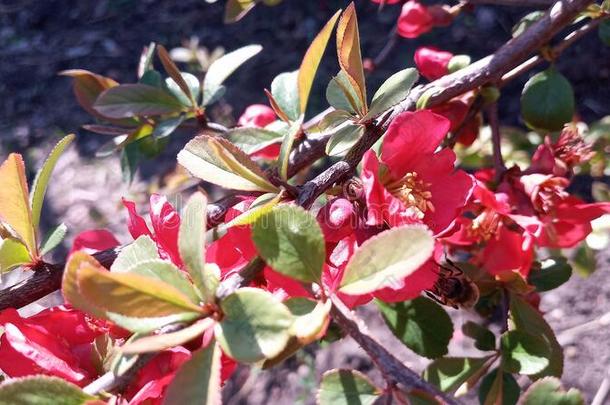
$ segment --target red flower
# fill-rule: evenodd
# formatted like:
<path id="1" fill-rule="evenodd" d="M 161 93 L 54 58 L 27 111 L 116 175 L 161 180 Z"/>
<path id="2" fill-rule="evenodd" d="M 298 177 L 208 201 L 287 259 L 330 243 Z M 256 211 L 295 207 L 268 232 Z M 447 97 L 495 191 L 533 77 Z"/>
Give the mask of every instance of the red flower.
<path id="1" fill-rule="evenodd" d="M 455 169 L 454 165 L 456 156 L 452 150 L 445 148 L 435 152 L 449 130 L 449 120 L 426 110 L 414 112 L 406 112 L 400 115 L 391 123 L 382 146 L 381 163 L 373 151 L 364 154 L 362 176 L 368 210 L 368 225 L 377 225 L 385 223 L 394 226 L 409 223 L 423 222 L 437 235 L 449 231 L 460 212 L 468 200 L 473 186 L 472 178 L 464 171 Z"/>
<path id="2" fill-rule="evenodd" d="M 434 47 L 420 47 L 415 51 L 414 58 L 415 63 L 420 73 L 430 81 L 435 80 L 449 73 L 448 70 L 449 61 L 455 56 L 452 53 L 444 51 Z"/>
<path id="3" fill-rule="evenodd" d="M 434 26 L 444 26 L 450 24 L 452 20 L 451 14 L 442 6 L 433 6 L 427 7 L 423 5 L 416 0 L 410 0 L 403 5 L 398 21 L 397 34 L 405 38 L 415 38 L 430 31 Z"/>
<path id="4" fill-rule="evenodd" d="M 254 104 L 247 107 L 246 109 L 240 117 L 238 121 L 238 125 L 246 127 L 264 127 L 269 124 L 273 122 L 277 119 L 275 113 L 272 108 L 266 105 L 260 104 Z"/>
<path id="5" fill-rule="evenodd" d="M 103 229 L 96 229 L 94 230 L 90 230 L 79 233 L 74 240 L 70 254 L 76 251 L 82 250 L 89 254 L 92 254 L 101 251 L 114 248 L 120 244 L 113 234 L 107 230 Z"/>
<path id="6" fill-rule="evenodd" d="M 353 203 L 344 198 L 335 198 L 330 201 L 318 212 L 317 219 L 323 232 L 325 240 L 329 242 L 337 242 L 353 233 L 357 225 L 357 215 Z"/>
<path id="7" fill-rule="evenodd" d="M 92 362 L 92 343 L 95 338 L 106 331 L 93 326 L 80 311 L 61 306 L 45 310 L 30 318 L 22 318 L 15 309 L 10 308 L 0 312 L 0 324 L 4 329 L 0 339 L 0 369 L 10 377 L 18 377 L 37 374 L 56 376 L 81 386 L 85 385 L 98 375 Z"/>
<path id="8" fill-rule="evenodd" d="M 171 261 L 178 266 L 183 267 L 178 248 L 178 236 L 180 224 L 180 218 L 177 212 L 164 196 L 153 194 L 150 198 L 150 218 L 154 233 L 150 231 L 144 219 L 136 212 L 135 203 L 124 198 L 122 200 L 124 205 L 128 211 L 128 228 L 131 235 L 135 239 L 142 235 L 149 235 L 156 243 L 160 257 Z"/>
<path id="9" fill-rule="evenodd" d="M 532 158 L 532 164 L 526 173 L 535 173 L 552 174 L 558 176 L 566 176 L 570 174 L 573 168 L 591 159 L 596 154 L 591 150 L 591 145 L 587 144 L 579 133 L 577 127 L 572 124 L 567 124 L 562 131 L 557 142 L 553 144 L 549 136 L 546 136 L 543 144 L 539 145 Z"/>

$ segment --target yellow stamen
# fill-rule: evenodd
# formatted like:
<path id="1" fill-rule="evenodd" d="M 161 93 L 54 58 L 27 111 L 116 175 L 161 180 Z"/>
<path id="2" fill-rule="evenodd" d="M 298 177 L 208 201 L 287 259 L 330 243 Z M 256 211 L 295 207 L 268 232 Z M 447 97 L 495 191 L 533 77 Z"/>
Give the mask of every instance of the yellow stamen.
<path id="1" fill-rule="evenodd" d="M 390 193 L 403 202 L 408 208 L 412 209 L 418 218 L 422 218 L 427 210 L 434 212 L 435 208 L 431 200 L 432 194 L 428 189 L 431 184 L 418 179 L 418 175 L 414 172 L 407 173 L 402 179 L 387 184 L 386 187 Z"/>

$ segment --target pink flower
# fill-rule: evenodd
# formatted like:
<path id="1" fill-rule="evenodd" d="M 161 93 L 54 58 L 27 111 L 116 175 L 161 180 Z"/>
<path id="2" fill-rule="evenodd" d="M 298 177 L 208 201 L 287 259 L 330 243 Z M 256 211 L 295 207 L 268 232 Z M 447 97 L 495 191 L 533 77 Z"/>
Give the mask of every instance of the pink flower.
<path id="1" fill-rule="evenodd" d="M 246 127 L 264 127 L 269 124 L 273 122 L 277 119 L 275 113 L 272 108 L 266 105 L 260 104 L 254 104 L 249 106 L 248 106 L 238 120 L 238 125 Z"/>
<path id="2" fill-rule="evenodd" d="M 414 58 L 415 63 L 420 73 L 430 81 L 435 80 L 449 73 L 448 70 L 449 61 L 455 56 L 452 53 L 444 51 L 434 47 L 420 47 L 415 51 Z"/>
<path id="3" fill-rule="evenodd" d="M 79 233 L 74 240 L 70 254 L 76 251 L 82 250 L 89 254 L 92 254 L 101 251 L 114 248 L 120 244 L 113 234 L 107 230 L 103 229 L 96 229 L 94 230 L 90 230 Z"/>
<path id="4" fill-rule="evenodd" d="M 92 343 L 95 338 L 106 331 L 96 327 L 81 312 L 67 307 L 61 306 L 54 308 L 47 309 L 29 318 L 22 318 L 15 309 L 10 308 L 0 312 L 0 326 L 5 329 L 0 337 L 0 369 L 10 377 L 19 377 L 37 374 L 56 376 L 81 386 L 85 385 L 96 377 L 97 373 L 92 361 Z"/>
<path id="5" fill-rule="evenodd" d="M 405 38 L 416 38 L 421 35 L 428 32 L 435 26 L 444 26 L 450 24 L 453 18 L 450 13 L 441 6 L 436 5 L 434 6 L 426 7 L 416 0 L 408 0 L 403 6 L 398 21 L 397 34 Z"/>
<path id="6" fill-rule="evenodd" d="M 372 150 L 364 155 L 362 175 L 368 211 L 368 225 L 377 225 L 385 223 L 394 226 L 409 223 L 423 222 L 437 235 L 448 232 L 468 200 L 473 186 L 472 177 L 463 171 L 455 169 L 455 153 L 447 148 L 436 151 L 449 129 L 449 120 L 426 110 L 422 110 L 415 112 L 406 112 L 396 117 L 388 129 L 382 147 L 381 162 Z"/>
<path id="7" fill-rule="evenodd" d="M 124 198 L 122 200 L 124 205 L 128 211 L 128 229 L 133 238 L 136 239 L 140 236 L 147 235 L 153 239 L 156 243 L 160 257 L 171 261 L 178 266 L 182 267 L 182 260 L 179 253 L 178 246 L 178 236 L 180 224 L 180 218 L 177 212 L 164 196 L 153 194 L 150 198 L 150 216 L 153 232 L 148 227 L 145 220 L 136 212 L 135 203 Z"/>

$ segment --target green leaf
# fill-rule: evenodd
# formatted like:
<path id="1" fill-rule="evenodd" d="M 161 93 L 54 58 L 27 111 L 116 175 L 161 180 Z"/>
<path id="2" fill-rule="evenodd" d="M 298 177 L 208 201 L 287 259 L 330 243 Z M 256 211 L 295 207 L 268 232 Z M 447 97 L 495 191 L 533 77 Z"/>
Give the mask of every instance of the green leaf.
<path id="1" fill-rule="evenodd" d="M 337 75 L 331 79 L 326 89 L 326 99 L 329 104 L 336 109 L 346 111 L 352 114 L 358 113 L 363 107 L 356 91 L 349 80 L 347 73 L 341 69 Z"/>
<path id="2" fill-rule="evenodd" d="M 563 369 L 563 351 L 561 346 L 558 342 L 552 329 L 544 319 L 542 315 L 522 298 L 512 293 L 510 299 L 510 318 L 516 330 L 523 331 L 535 336 L 544 338 L 550 348 L 549 365 L 533 378 L 540 378 L 546 376 L 550 376 L 561 377 Z"/>
<path id="3" fill-rule="evenodd" d="M 215 335 L 224 352 L 239 362 L 252 363 L 265 359 L 273 358 L 283 350 L 290 337 L 290 329 L 294 319 L 287 307 L 276 299 L 271 293 L 255 288 L 241 288 L 221 301 L 220 305 L 224 315 L 223 321 L 215 326 Z"/>
<path id="4" fill-rule="evenodd" d="M 205 76 L 203 84 L 203 98 L 202 105 L 207 106 L 217 97 L 216 95 L 222 88 L 222 83 L 239 67 L 248 60 L 258 54 L 263 48 L 259 45 L 248 45 L 226 54 L 213 62 L 210 66 Z"/>
<path id="5" fill-rule="evenodd" d="M 309 47 L 303 59 L 298 72 L 298 92 L 300 103 L 300 114 L 303 115 L 306 109 L 309 96 L 314 79 L 319 65 L 326 48 L 336 22 L 342 10 L 338 10 L 317 35 Z"/>
<path id="6" fill-rule="evenodd" d="M 372 405 L 382 393 L 365 375 L 355 370 L 334 369 L 324 373 L 317 395 L 318 405 Z"/>
<path id="7" fill-rule="evenodd" d="M 111 273 L 97 268 L 87 263 L 82 263 L 76 272 L 78 291 L 87 302 L 103 310 L 133 317 L 158 317 L 186 312 L 200 312 L 201 310 L 197 305 L 193 304 L 187 296 L 176 288 L 169 284 L 151 277 L 146 277 L 138 274 L 124 273 Z M 69 301 L 76 306 L 75 302 Z"/>
<path id="8" fill-rule="evenodd" d="M 452 392 L 458 390 L 462 391 L 461 387 L 466 384 L 466 389 L 473 387 L 481 376 L 487 369 L 490 365 L 489 360 L 493 357 L 491 356 L 481 358 L 461 357 L 447 357 L 438 359 L 429 364 L 423 374 L 425 380 L 437 386 L 442 392 Z"/>
<path id="9" fill-rule="evenodd" d="M 331 132 L 342 124 L 352 119 L 352 115 L 348 112 L 343 110 L 333 110 L 324 116 L 317 126 L 317 129 L 321 132 Z"/>
<path id="10" fill-rule="evenodd" d="M 145 336 L 133 341 L 127 343 L 121 347 L 121 352 L 127 354 L 135 354 L 151 352 L 158 352 L 180 345 L 182 345 L 202 335 L 205 331 L 214 326 L 215 321 L 210 318 L 205 318 L 195 323 L 176 332 Z"/>
<path id="11" fill-rule="evenodd" d="M 29 253 L 25 245 L 16 240 L 8 238 L 9 239 L 0 239 L 0 274 L 7 272 L 15 268 L 28 263 L 31 261 Z"/>
<path id="12" fill-rule="evenodd" d="M 450 317 L 442 307 L 429 299 L 422 297 L 418 297 L 409 301 L 391 304 L 377 300 L 376 302 L 387 325 L 394 335 L 409 348 L 420 355 L 429 358 L 437 358 L 447 354 L 449 343 L 453 335 L 453 325 Z"/>
<path id="13" fill-rule="evenodd" d="M 523 118 L 528 125 L 534 128 L 553 131 L 562 129 L 565 123 L 570 122 L 574 114 L 575 105 L 573 89 L 569 81 L 552 67 L 535 75 L 525 84 L 521 97 L 521 110 Z"/>
<path id="14" fill-rule="evenodd" d="M 300 107 L 298 85 L 298 71 L 282 73 L 275 77 L 271 84 L 271 94 L 278 105 L 290 121 L 297 121 L 300 116 Z"/>
<path id="15" fill-rule="evenodd" d="M 349 123 L 337 129 L 331 136 L 326 145 L 326 154 L 330 156 L 340 156 L 346 153 L 363 135 L 366 129 L 364 125 L 353 124 Z"/>
<path id="16" fill-rule="evenodd" d="M 572 388 L 566 392 L 562 387 L 560 381 L 556 378 L 550 377 L 546 377 L 535 382 L 529 387 L 521 398 L 520 405 L 538 405 L 542 404 L 549 405 L 584 405 L 585 403 L 582 395 L 579 390 Z"/>
<path id="17" fill-rule="evenodd" d="M 193 286 L 184 272 L 183 272 L 171 262 L 159 259 L 152 259 L 139 262 L 126 270 L 125 273 L 140 275 L 146 278 L 155 279 L 167 284 L 173 287 L 189 299 L 195 305 L 199 303 L 199 297 Z"/>
<path id="18" fill-rule="evenodd" d="M 48 234 L 41 244 L 40 252 L 41 256 L 43 256 L 58 246 L 64 239 L 67 232 L 67 227 L 65 224 L 61 223 L 49 232 Z"/>
<path id="19" fill-rule="evenodd" d="M 80 405 L 96 399 L 96 398 L 83 392 L 79 387 L 60 378 L 38 375 L 12 379 L 3 383 L 0 387 L 0 404 L 5 405 Z"/>
<path id="20" fill-rule="evenodd" d="M 609 20 L 605 20 L 600 23 L 598 29 L 598 33 L 599 37 L 604 44 L 608 46 L 610 46 L 610 22 Z"/>
<path id="21" fill-rule="evenodd" d="M 238 127 L 229 130 L 224 136 L 247 154 L 251 154 L 275 143 L 279 143 L 283 139 L 283 135 L 274 131 L 261 128 L 249 127 Z"/>
<path id="22" fill-rule="evenodd" d="M 336 35 L 338 59 L 341 69 L 347 73 L 347 77 L 352 86 L 356 91 L 360 104 L 362 108 L 359 112 L 366 115 L 366 104 L 367 102 L 365 80 L 360 47 L 360 43 L 358 25 L 355 7 L 351 2 L 342 15 L 337 27 Z"/>
<path id="23" fill-rule="evenodd" d="M 184 108 L 183 104 L 174 96 L 159 88 L 143 84 L 124 84 L 109 89 L 103 92 L 98 98 L 94 105 L 95 110 L 104 115 L 113 118 L 122 118 L 138 116 L 170 114 L 181 112 Z"/>
<path id="24" fill-rule="evenodd" d="M 178 162 L 188 170 L 193 176 L 217 185 L 235 190 L 252 191 L 279 192 L 279 189 L 269 182 L 260 168 L 242 151 L 225 139 L 205 135 L 201 135 L 188 142 L 178 155 Z"/>
<path id="25" fill-rule="evenodd" d="M 568 281 L 572 274 L 572 269 L 566 258 L 562 257 L 552 257 L 543 261 L 540 268 L 533 268 L 528 275 L 528 283 L 535 286 L 537 290 L 541 292 L 551 290 L 556 288 Z"/>
<path id="26" fill-rule="evenodd" d="M 535 374 L 541 371 L 549 365 L 550 349 L 548 344 L 542 337 L 538 337 L 523 331 L 513 330 L 502 335 L 500 344 L 504 365 L 504 369 L 511 372 L 527 375 Z"/>
<path id="27" fill-rule="evenodd" d="M 221 352 L 218 346 L 215 342 L 211 342 L 207 347 L 194 352 L 192 356 L 178 371 L 167 389 L 163 402 L 164 405 L 185 404 L 197 404 L 216 405 L 221 403 Z"/>
<path id="28" fill-rule="evenodd" d="M 519 399 L 520 387 L 511 374 L 502 372 L 499 368 L 490 373 L 483 379 L 479 388 L 479 401 L 481 405 L 494 405 L 498 404 L 507 405 L 515 405 Z"/>
<path id="29" fill-rule="evenodd" d="M 331 301 L 321 302 L 317 302 L 302 298 L 294 298 L 287 301 L 286 305 L 295 317 L 291 330 L 292 333 L 302 345 L 308 344 L 318 339 L 325 331 L 329 321 L 329 315 L 331 307 Z M 299 303 L 295 303 L 295 300 L 305 300 L 313 304 L 313 308 L 305 311 L 307 304 Z"/>
<path id="30" fill-rule="evenodd" d="M 575 255 L 572 259 L 572 264 L 575 270 L 581 277 L 585 278 L 589 276 L 595 272 L 597 264 L 596 262 L 595 251 L 588 246 L 587 243 L 582 243 L 580 247 L 576 251 Z"/>
<path id="31" fill-rule="evenodd" d="M 267 193 L 258 197 L 253 201 L 248 210 L 237 216 L 228 222 L 219 225 L 216 229 L 226 230 L 234 226 L 250 225 L 257 221 L 262 216 L 268 213 L 280 202 L 282 195 L 274 193 Z"/>
<path id="32" fill-rule="evenodd" d="M 416 69 L 412 68 L 408 68 L 395 73 L 389 77 L 379 88 L 373 97 L 368 113 L 362 119 L 366 121 L 377 117 L 406 98 L 415 82 L 418 80 L 419 76 Z"/>
<path id="33" fill-rule="evenodd" d="M 210 272 L 206 272 L 205 263 L 206 221 L 207 198 L 203 193 L 197 192 L 190 199 L 184 209 L 180 226 L 178 244 L 180 255 L 192 279 L 201 292 L 206 303 L 212 302 L 215 296 L 216 282 L 215 278 Z"/>
<path id="34" fill-rule="evenodd" d="M 167 88 L 186 106 L 197 107 L 196 99 L 198 98 L 200 90 L 200 82 L 194 75 L 187 73 L 181 73 L 176 65 L 171 59 L 169 54 L 165 48 L 160 44 L 157 48 L 158 55 L 166 71 L 170 77 L 166 81 Z"/>
<path id="35" fill-rule="evenodd" d="M 282 141 L 280 152 L 278 159 L 279 173 L 282 179 L 288 180 L 288 171 L 289 159 L 292 148 L 295 140 L 297 136 L 301 131 L 301 126 L 302 122 L 299 118 L 298 120 L 292 123 L 291 124 Z"/>
<path id="36" fill-rule="evenodd" d="M 376 235 L 364 242 L 355 252 L 346 266 L 340 286 L 340 292 L 355 295 L 367 294 L 383 288 L 395 285 L 419 268 L 432 254 L 434 246 L 434 240 L 430 232 L 425 226 L 415 225 L 407 225 L 387 230 Z"/>
<path id="37" fill-rule="evenodd" d="M 512 29 L 512 34 L 513 38 L 518 36 L 525 32 L 530 26 L 544 16 L 545 13 L 542 11 L 534 11 L 522 17 Z"/>
<path id="38" fill-rule="evenodd" d="M 111 272 L 126 272 L 131 268 L 141 262 L 157 259 L 160 259 L 158 253 L 156 243 L 147 235 L 140 235 L 135 241 L 123 248 L 121 250 L 117 256 L 111 267 Z"/>
<path id="39" fill-rule="evenodd" d="M 470 65 L 471 64 L 471 60 L 470 56 L 461 54 L 463 55 L 456 55 L 451 58 L 448 63 L 447 68 L 448 73 L 453 73 L 466 67 Z"/>
<path id="40" fill-rule="evenodd" d="M 110 312 L 106 312 L 106 318 L 121 327 L 134 333 L 146 334 L 159 329 L 167 325 L 178 323 L 189 323 L 201 317 L 201 313 L 185 312 L 159 317 L 132 317 Z"/>
<path id="41" fill-rule="evenodd" d="M 190 92 L 193 96 L 194 99 L 193 102 L 184 93 L 180 86 L 171 78 L 166 78 L 165 84 L 170 92 L 186 107 L 198 108 L 195 100 L 200 96 L 200 84 L 199 79 L 195 76 L 189 73 L 181 72 L 183 80 L 188 87 Z"/>
<path id="42" fill-rule="evenodd" d="M 181 125 L 185 118 L 182 114 L 181 116 L 174 118 L 170 118 L 166 120 L 160 121 L 156 123 L 153 130 L 152 135 L 155 139 L 160 140 L 170 135 Z"/>
<path id="43" fill-rule="evenodd" d="M 149 85 L 157 88 L 162 89 L 166 88 L 165 83 L 161 74 L 159 71 L 152 69 L 154 70 L 149 70 L 145 72 L 143 76 L 139 79 L 138 83 Z"/>
<path id="44" fill-rule="evenodd" d="M 325 258 L 325 244 L 322 232 L 314 216 L 298 206 L 283 205 L 258 218 L 252 227 L 252 238 L 260 255 L 268 265 L 278 272 L 294 279 L 305 282 L 319 282 Z"/>
<path id="45" fill-rule="evenodd" d="M 59 158 L 64 151 L 72 142 L 75 138 L 75 134 L 70 134 L 61 139 L 55 146 L 45 161 L 43 165 L 37 174 L 32 185 L 32 189 L 30 195 L 30 203 L 32 214 L 32 222 L 34 229 L 38 229 L 43 202 L 49 180 L 52 173 Z"/>
<path id="46" fill-rule="evenodd" d="M 25 166 L 22 156 L 12 152 L 5 161 L 0 166 L 0 222 L 9 225 L 16 235 L 23 242 L 32 258 L 36 258 L 38 255 L 35 230 L 33 226 L 31 210 L 28 198 L 28 187 L 25 172 Z"/>
<path id="47" fill-rule="evenodd" d="M 495 350 L 496 346 L 496 342 L 495 335 L 488 329 L 472 321 L 468 321 L 462 325 L 462 331 L 464 335 L 469 337 L 475 340 L 474 344 L 476 348 L 482 351 L 490 351 Z"/>
<path id="48" fill-rule="evenodd" d="M 228 0 L 225 7 L 224 22 L 227 23 L 233 23 L 240 20 L 244 15 L 256 5 L 257 1 L 255 0 Z"/>

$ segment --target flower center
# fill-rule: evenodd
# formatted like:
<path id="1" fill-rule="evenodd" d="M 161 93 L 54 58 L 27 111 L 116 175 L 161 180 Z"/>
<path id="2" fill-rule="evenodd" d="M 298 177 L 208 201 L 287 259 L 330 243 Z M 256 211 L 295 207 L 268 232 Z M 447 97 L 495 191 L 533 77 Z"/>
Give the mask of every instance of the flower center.
<path id="1" fill-rule="evenodd" d="M 556 177 L 557 178 L 552 178 L 540 184 L 538 191 L 535 195 L 534 201 L 535 208 L 541 212 L 549 214 L 553 212 L 558 203 L 569 195 L 565 190 L 565 179 Z"/>
<path id="2" fill-rule="evenodd" d="M 428 190 L 431 183 L 427 183 L 418 178 L 418 174 L 414 172 L 410 172 L 399 180 L 389 183 L 386 187 L 390 193 L 403 202 L 407 207 L 412 209 L 417 217 L 421 219 L 428 210 L 434 212 L 435 208 L 431 201 L 432 193 Z"/>
<path id="3" fill-rule="evenodd" d="M 485 241 L 489 240 L 496 232 L 500 221 L 500 217 L 495 211 L 488 209 L 484 209 L 478 216 L 472 220 L 471 226 L 467 229 L 468 236 L 477 238 L 481 239 Z"/>

